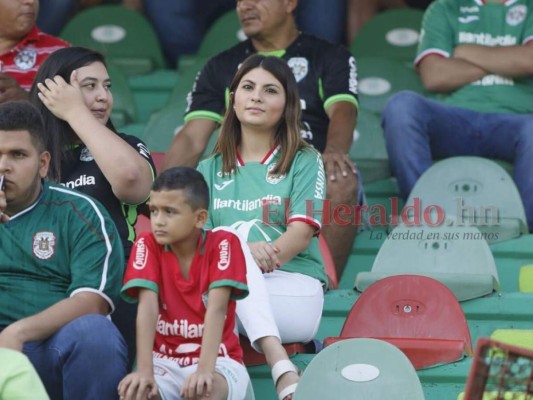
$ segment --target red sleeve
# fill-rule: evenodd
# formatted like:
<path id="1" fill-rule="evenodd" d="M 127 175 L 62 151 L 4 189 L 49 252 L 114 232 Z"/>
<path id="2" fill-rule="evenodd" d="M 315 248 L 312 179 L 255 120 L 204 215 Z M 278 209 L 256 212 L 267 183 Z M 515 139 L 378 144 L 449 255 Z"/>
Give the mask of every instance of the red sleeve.
<path id="1" fill-rule="evenodd" d="M 231 298 L 238 299 L 245 297 L 248 293 L 246 277 L 246 264 L 241 242 L 238 236 L 231 232 L 223 229 L 219 229 L 210 232 L 212 242 L 209 247 L 209 289 L 224 286 L 228 286 L 232 288 Z"/>
<path id="2" fill-rule="evenodd" d="M 122 297 L 128 301 L 134 301 L 138 296 L 139 288 L 145 288 L 158 292 L 160 284 L 160 248 L 151 232 L 146 232 L 139 235 L 133 246 L 128 262 L 121 292 Z"/>

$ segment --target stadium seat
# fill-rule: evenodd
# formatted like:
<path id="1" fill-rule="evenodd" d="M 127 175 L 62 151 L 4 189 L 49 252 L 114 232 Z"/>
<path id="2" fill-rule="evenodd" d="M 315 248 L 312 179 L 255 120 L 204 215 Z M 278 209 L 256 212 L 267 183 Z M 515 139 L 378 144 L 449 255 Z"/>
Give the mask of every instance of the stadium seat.
<path id="1" fill-rule="evenodd" d="M 147 73 L 159 68 L 166 68 L 166 63 L 157 36 L 149 21 L 140 13 L 119 5 L 101 5 L 91 7 L 74 15 L 62 30 L 60 36 L 74 45 L 87 47 L 99 51 L 105 55 L 108 61 L 116 64 L 129 75 Z"/>
<path id="2" fill-rule="evenodd" d="M 399 275 L 381 279 L 370 286 L 360 295 L 349 312 L 339 337 L 329 337 L 324 340 L 324 345 L 328 346 L 335 342 L 351 338 L 373 338 L 387 341 L 401 349 L 407 356 L 416 369 L 421 369 L 457 361 L 468 355 L 472 355 L 472 347 L 469 329 L 466 319 L 461 307 L 453 294 L 446 286 L 432 278 L 416 275 Z"/>
<path id="3" fill-rule="evenodd" d="M 458 301 L 463 301 L 487 295 L 500 288 L 498 272 L 495 261 L 488 244 L 477 227 L 467 226 L 412 227 L 400 225 L 391 231 L 379 250 L 374 261 L 371 271 L 364 271 L 357 274 L 355 284 L 355 288 L 360 291 L 366 290 L 372 283 L 389 276 L 409 274 L 426 276 L 437 280 L 447 286 L 453 293 Z"/>
<path id="4" fill-rule="evenodd" d="M 387 399 L 402 400 L 423 400 L 424 396 L 421 384 L 415 370 L 407 357 L 394 346 L 386 342 L 376 339 L 350 339 L 335 343 L 325 348 L 313 358 L 305 370 L 299 382 L 293 400 L 327 399 L 344 400 L 358 399 L 371 400 L 383 400 Z"/>
<path id="5" fill-rule="evenodd" d="M 183 118 L 183 114 L 184 104 L 179 105 L 176 103 L 168 105 L 162 109 L 152 114 L 145 128 L 143 139 L 150 151 L 163 152 L 167 151 L 174 137 L 178 132 L 184 123 Z M 204 151 L 202 158 L 206 157 L 211 153 L 217 138 L 217 130 L 211 137 L 207 147 Z"/>
<path id="6" fill-rule="evenodd" d="M 411 63 L 414 61 L 419 40 L 419 32 L 424 11 L 413 8 L 402 8 L 400 9 L 391 9 L 378 13 L 366 24 L 362 28 L 350 45 L 350 49 L 353 55 L 358 59 L 363 56 L 378 56 L 398 60 L 407 63 Z"/>
<path id="7" fill-rule="evenodd" d="M 221 51 L 229 48 L 241 41 L 246 40 L 246 37 L 241 28 L 239 20 L 235 9 L 231 9 L 219 17 L 211 26 L 202 40 L 202 42 L 195 56 L 200 56 L 208 58 L 217 54 Z"/>
<path id="8" fill-rule="evenodd" d="M 137 114 L 134 96 L 128 84 L 127 78 L 120 68 L 112 64 L 109 64 L 107 69 L 112 83 L 111 92 L 113 95 L 113 108 L 111 116 L 111 120 L 116 128 L 120 128 L 128 124 L 137 122 Z"/>
<path id="9" fill-rule="evenodd" d="M 391 171 L 389 165 L 387 152 L 381 124 L 381 119 L 379 115 L 364 109 L 360 109 L 357 118 L 357 127 L 354 133 L 354 139 L 349 153 L 350 159 L 356 163 L 360 171 L 364 183 L 374 182 L 391 176 Z"/>
<path id="10" fill-rule="evenodd" d="M 493 161 L 485 158 L 468 156 L 446 158 L 435 163 L 418 179 L 406 202 L 407 211 L 412 214 L 414 203 L 420 201 L 422 210 L 430 211 L 431 219 L 436 218 L 435 212 L 440 211 L 441 215 L 445 216 L 444 224 L 473 225 L 478 227 L 488 242 L 492 243 L 511 239 L 528 233 L 525 211 L 520 195 L 513 180 L 505 170 Z"/>
<path id="11" fill-rule="evenodd" d="M 369 56 L 357 56 L 358 85 L 360 108 L 366 110 L 379 114 L 384 110 L 387 101 L 394 93 L 404 90 L 410 90 L 425 95 L 427 93 L 424 88 L 420 78 L 411 65 L 407 65 L 400 61 L 383 57 Z"/>
<path id="12" fill-rule="evenodd" d="M 525 265 L 520 268 L 519 275 L 519 291 L 523 293 L 533 293 L 533 264 Z"/>
<path id="13" fill-rule="evenodd" d="M 523 329 L 496 329 L 491 335 L 491 339 L 495 340 L 515 346 L 528 349 L 533 351 L 533 330 Z"/>

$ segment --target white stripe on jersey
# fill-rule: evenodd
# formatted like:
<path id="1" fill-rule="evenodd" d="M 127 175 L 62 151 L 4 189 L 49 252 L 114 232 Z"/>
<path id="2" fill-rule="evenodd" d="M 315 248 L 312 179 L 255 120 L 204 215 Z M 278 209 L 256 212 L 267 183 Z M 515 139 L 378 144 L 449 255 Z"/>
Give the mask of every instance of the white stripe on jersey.
<path id="1" fill-rule="evenodd" d="M 102 278 L 100 286 L 98 290 L 103 292 L 105 288 L 107 280 L 107 274 L 109 267 L 109 259 L 112 253 L 112 249 L 110 239 L 105 226 L 105 219 L 100 210 L 96 205 L 93 199 L 78 192 L 71 191 L 67 189 L 56 187 L 51 187 L 50 185 L 49 189 L 79 197 L 85 200 L 92 206 L 100 220 L 102 232 L 105 239 L 106 247 L 107 251 L 104 263 Z"/>

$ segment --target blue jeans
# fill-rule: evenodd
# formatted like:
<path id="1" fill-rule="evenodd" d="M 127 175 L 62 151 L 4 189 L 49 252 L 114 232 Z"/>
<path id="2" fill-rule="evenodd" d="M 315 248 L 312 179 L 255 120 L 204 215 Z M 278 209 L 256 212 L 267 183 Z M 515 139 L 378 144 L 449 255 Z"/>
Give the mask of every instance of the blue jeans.
<path id="1" fill-rule="evenodd" d="M 78 318 L 66 325 L 49 338 L 41 341 L 30 342 L 25 345 L 23 351 L 28 357 L 37 371 L 51 399 L 104 400 L 118 399 L 117 386 L 121 379 L 126 375 L 127 353 L 124 341 L 117 329 L 111 321 L 102 315 L 90 314 Z"/>
<path id="2" fill-rule="evenodd" d="M 533 232 L 533 116 L 529 114 L 483 113 L 444 104 L 412 92 L 404 91 L 396 94 L 389 100 L 383 113 L 382 122 L 391 169 L 398 182 L 401 196 L 406 199 L 417 180 L 432 164 L 432 160 L 456 156 L 477 156 L 507 161 L 513 163 L 513 177 L 524 203 L 529 229 Z"/>

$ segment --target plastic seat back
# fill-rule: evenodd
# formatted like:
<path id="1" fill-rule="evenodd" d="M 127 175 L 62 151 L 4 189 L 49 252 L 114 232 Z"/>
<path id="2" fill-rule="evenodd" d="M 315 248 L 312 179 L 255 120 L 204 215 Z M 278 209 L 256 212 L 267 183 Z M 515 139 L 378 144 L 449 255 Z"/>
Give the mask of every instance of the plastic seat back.
<path id="1" fill-rule="evenodd" d="M 369 56 L 359 56 L 355 53 L 357 59 L 358 85 L 360 108 L 376 113 L 381 114 L 385 107 L 387 100 L 394 94 L 403 90 L 409 90 L 426 95 L 421 79 L 412 66 L 400 61 L 383 57 Z"/>
<path id="2" fill-rule="evenodd" d="M 458 301 L 463 301 L 487 295 L 498 290 L 500 286 L 497 268 L 491 249 L 481 233 L 475 226 L 462 226 L 412 227 L 400 225 L 391 231 L 379 250 L 374 261 L 371 271 L 360 272 L 356 277 L 355 288 L 360 291 L 366 290 L 372 283 L 389 276 L 411 274 L 427 276 L 437 280 L 447 286 L 453 293 Z"/>
<path id="3" fill-rule="evenodd" d="M 327 345 L 346 338 L 368 337 L 387 341 L 396 345 L 406 354 L 416 369 L 420 369 L 456 361 L 473 353 L 469 329 L 463 310 L 451 291 L 441 283 L 429 277 L 414 275 L 399 275 L 381 279 L 366 289 L 355 302 L 347 317 L 339 338 L 329 338 L 324 341 Z"/>
<path id="4" fill-rule="evenodd" d="M 239 42 L 246 40 L 246 36 L 243 32 L 235 9 L 232 9 L 220 16 L 212 25 L 204 37 L 200 46 L 195 56 L 210 57 L 217 54 L 222 50 L 230 48 Z"/>
<path id="5" fill-rule="evenodd" d="M 128 83 L 127 77 L 122 70 L 113 64 L 109 64 L 107 68 L 112 84 L 111 91 L 113 95 L 113 108 L 111 116 L 112 121 L 115 127 L 119 128 L 131 123 L 137 122 L 137 115 L 134 95 Z"/>
<path id="6" fill-rule="evenodd" d="M 303 373 L 294 395 L 294 400 L 325 399 L 345 400 L 352 399 L 379 400 L 389 399 L 402 400 L 423 400 L 424 396 L 420 382 L 415 370 L 405 355 L 393 345 L 383 341 L 372 339 L 350 339 L 333 344 L 325 348 L 313 358 Z"/>
<path id="7" fill-rule="evenodd" d="M 411 8 L 403 8 L 401 9 L 390 9 L 379 13 L 364 25 L 352 42 L 350 46 L 351 53 L 357 58 L 364 56 L 379 56 L 393 59 L 408 63 L 412 63 L 415 58 L 418 44 L 422 18 L 424 13 L 422 10 Z"/>
<path id="8" fill-rule="evenodd" d="M 140 13 L 119 5 L 101 5 L 89 8 L 73 16 L 63 29 L 60 36 L 74 45 L 87 47 L 99 51 L 105 55 L 108 61 L 116 64 L 128 74 L 143 74 L 159 68 L 165 68 L 166 64 L 158 38 L 149 21 Z"/>
<path id="9" fill-rule="evenodd" d="M 461 225 L 475 225 L 480 229 L 489 243 L 497 242 L 514 238 L 528 233 L 527 222 L 524 208 L 520 195 L 512 178 L 503 168 L 493 161 L 485 158 L 468 156 L 461 156 L 446 159 L 436 162 L 420 177 L 410 194 L 406 205 L 412 215 L 415 203 L 419 201 L 421 210 L 429 209 L 431 218 L 437 218 L 436 211 L 446 218 L 442 223 Z"/>

